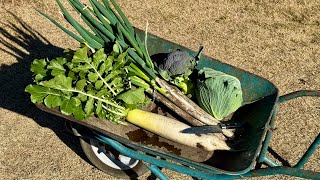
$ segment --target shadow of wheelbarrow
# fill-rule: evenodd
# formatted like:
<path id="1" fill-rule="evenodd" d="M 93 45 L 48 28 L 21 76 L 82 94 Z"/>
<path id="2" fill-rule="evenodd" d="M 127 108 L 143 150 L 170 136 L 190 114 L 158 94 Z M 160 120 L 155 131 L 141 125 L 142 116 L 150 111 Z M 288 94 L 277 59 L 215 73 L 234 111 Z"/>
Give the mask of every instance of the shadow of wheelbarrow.
<path id="1" fill-rule="evenodd" d="M 36 58 L 40 59 L 43 58 L 53 58 L 62 55 L 64 49 L 53 45 L 44 37 L 24 22 L 11 12 L 5 12 L 12 16 L 15 20 L 15 24 L 12 22 L 2 23 L 2 27 L 0 27 L 0 46 L 1 44 L 0 50 L 16 58 L 17 62 L 11 65 L 1 64 L 0 69 L 0 107 L 14 112 L 33 119 L 38 124 L 42 127 L 48 128 L 54 131 L 59 138 L 64 143 L 83 159 L 84 159 L 89 163 L 78 142 L 78 138 L 74 136 L 70 136 L 70 134 L 65 127 L 65 121 L 64 119 L 44 112 L 38 109 L 30 100 L 30 95 L 24 92 L 25 87 L 32 82 L 32 75 L 30 71 L 30 63 Z"/>

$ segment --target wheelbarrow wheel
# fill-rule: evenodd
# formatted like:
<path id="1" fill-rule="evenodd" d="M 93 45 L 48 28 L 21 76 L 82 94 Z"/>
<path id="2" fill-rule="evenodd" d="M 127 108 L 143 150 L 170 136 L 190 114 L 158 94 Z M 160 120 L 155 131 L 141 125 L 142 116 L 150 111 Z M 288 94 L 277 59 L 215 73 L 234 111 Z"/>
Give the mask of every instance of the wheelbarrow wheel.
<path id="1" fill-rule="evenodd" d="M 148 169 L 143 162 L 123 155 L 111 147 L 99 142 L 95 140 L 83 138 L 79 138 L 81 146 L 84 152 L 91 163 L 99 169 L 108 174 L 117 178 L 126 179 L 130 179 L 139 177 L 146 173 Z"/>

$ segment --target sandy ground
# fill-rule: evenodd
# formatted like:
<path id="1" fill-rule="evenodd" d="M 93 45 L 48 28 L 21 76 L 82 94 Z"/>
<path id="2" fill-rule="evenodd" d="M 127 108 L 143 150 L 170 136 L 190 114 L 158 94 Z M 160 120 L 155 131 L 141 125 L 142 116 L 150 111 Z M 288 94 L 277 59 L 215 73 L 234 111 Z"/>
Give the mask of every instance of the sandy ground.
<path id="1" fill-rule="evenodd" d="M 320 89 L 320 2 L 315 0 L 297 0 L 271 1 L 267 2 L 256 0 L 200 0 L 161 0 L 157 3 L 145 0 L 118 0 L 121 7 L 135 26 L 144 29 L 147 20 L 149 24 L 149 32 L 195 50 L 202 44 L 205 48 L 205 54 L 268 79 L 278 86 L 281 95 L 300 89 Z M 24 89 L 31 79 L 29 71 L 30 62 L 35 58 L 53 57 L 61 54 L 62 50 L 68 47 L 74 48 L 78 45 L 51 23 L 38 15 L 33 8 L 38 7 L 64 23 L 55 3 L 38 0 L 32 2 L 15 0 L 0 0 L 0 60 L 1 64 L 0 73 L 0 179 L 114 179 L 91 166 L 87 160 L 79 145 L 78 139 L 69 134 L 64 127 L 64 120 L 37 110 L 29 101 L 29 96 L 24 93 Z M 271 145 L 272 149 L 282 156 L 290 165 L 294 165 L 320 131 L 320 99 L 307 97 L 295 100 L 280 105 L 277 117 L 275 130 Z M 318 149 L 304 168 L 309 170 L 320 171 L 320 150 Z M 186 177 L 170 171 L 165 171 L 171 179 L 188 179 Z M 265 179 L 288 179 L 284 176 L 272 176 Z"/>

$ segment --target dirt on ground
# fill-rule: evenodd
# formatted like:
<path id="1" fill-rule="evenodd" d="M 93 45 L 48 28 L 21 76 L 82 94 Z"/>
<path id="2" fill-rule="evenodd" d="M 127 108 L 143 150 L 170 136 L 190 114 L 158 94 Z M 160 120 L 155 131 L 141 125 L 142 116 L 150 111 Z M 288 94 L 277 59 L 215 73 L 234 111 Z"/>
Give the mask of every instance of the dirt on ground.
<path id="1" fill-rule="evenodd" d="M 269 1 L 249 0 L 163 0 L 156 1 L 137 0 L 117 0 L 120 6 L 134 26 L 144 30 L 147 20 L 149 24 L 149 32 L 166 39 L 195 50 L 201 45 L 205 47 L 204 54 L 263 77 L 274 83 L 278 88 L 281 95 L 294 91 L 304 89 L 320 89 L 320 1 L 314 0 L 273 0 Z M 78 138 L 74 137 L 65 129 L 64 120 L 39 110 L 30 102 L 29 95 L 24 92 L 24 88 L 31 82 L 30 64 L 33 59 L 60 56 L 64 48 L 77 48 L 78 44 L 55 26 L 36 12 L 35 7 L 51 15 L 65 26 L 70 27 L 59 13 L 57 4 L 53 1 L 35 0 L 0 0 L 0 99 L 0 179 L 114 179 L 90 164 L 81 149 Z M 283 158 L 286 165 L 294 165 L 320 131 L 320 98 L 307 97 L 297 99 L 279 105 L 271 146 L 272 150 L 276 152 Z M 320 172 L 320 149 L 318 148 L 309 161 L 303 168 Z M 173 179 L 187 179 L 187 177 L 171 171 L 165 171 L 168 176 Z M 288 179 L 288 176 L 278 176 L 260 177 L 255 179 Z M 147 179 L 147 175 L 140 179 Z"/>

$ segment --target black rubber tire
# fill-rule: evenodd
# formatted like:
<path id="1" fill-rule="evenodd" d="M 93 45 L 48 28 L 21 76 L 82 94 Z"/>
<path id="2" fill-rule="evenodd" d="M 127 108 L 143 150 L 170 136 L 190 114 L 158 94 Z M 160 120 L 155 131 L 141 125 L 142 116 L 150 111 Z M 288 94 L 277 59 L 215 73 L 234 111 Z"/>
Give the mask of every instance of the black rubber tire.
<path id="1" fill-rule="evenodd" d="M 124 170 L 116 169 L 109 166 L 102 162 L 95 154 L 91 146 L 90 140 L 85 138 L 80 138 L 79 137 L 81 146 L 85 154 L 91 163 L 96 167 L 107 174 L 117 178 L 124 179 L 133 179 L 137 178 L 142 175 L 149 171 L 142 161 L 139 161 L 132 169 Z"/>

